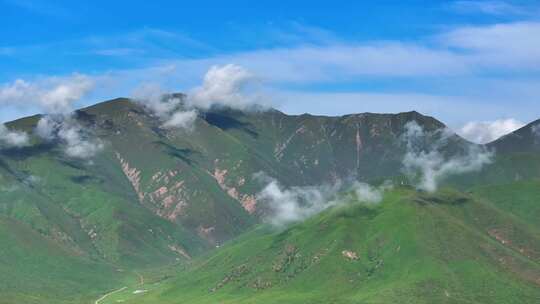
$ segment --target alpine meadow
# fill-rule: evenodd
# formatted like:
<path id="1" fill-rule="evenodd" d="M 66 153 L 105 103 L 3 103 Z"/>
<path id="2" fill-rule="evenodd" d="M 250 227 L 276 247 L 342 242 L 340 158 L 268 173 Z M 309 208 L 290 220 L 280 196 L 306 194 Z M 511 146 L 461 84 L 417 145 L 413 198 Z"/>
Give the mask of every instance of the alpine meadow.
<path id="1" fill-rule="evenodd" d="M 257 4 L 242 1 L 185 3 L 158 1 L 74 3 L 69 1 L 0 1 L 0 243 L 0 304 L 173 304 L 236 303 L 358 304 L 415 303 L 479 304 L 540 303 L 540 5 L 534 1 L 392 1 L 353 3 L 348 1 Z"/>

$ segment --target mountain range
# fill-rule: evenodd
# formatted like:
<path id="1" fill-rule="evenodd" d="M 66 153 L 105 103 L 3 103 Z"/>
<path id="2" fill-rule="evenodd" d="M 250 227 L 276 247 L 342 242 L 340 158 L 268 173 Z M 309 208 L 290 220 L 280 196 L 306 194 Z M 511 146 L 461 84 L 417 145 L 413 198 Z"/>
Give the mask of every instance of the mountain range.
<path id="1" fill-rule="evenodd" d="M 441 121 L 414 111 L 396 114 L 361 113 L 342 116 L 288 115 L 274 109 L 240 110 L 220 107 L 200 110 L 189 128 L 168 128 L 145 104 L 121 97 L 76 111 L 67 118 L 50 117 L 51 121 L 78 126 L 79 140 L 73 144 L 65 141 L 71 133 L 59 127 L 55 132 L 68 135 L 48 138 L 38 135 L 48 115 L 29 116 L 6 124 L 9 130 L 30 134 L 28 145 L 0 147 L 0 303 L 413 303 L 539 303 L 540 292 L 540 120 L 486 145 L 472 144 L 449 130 Z"/>

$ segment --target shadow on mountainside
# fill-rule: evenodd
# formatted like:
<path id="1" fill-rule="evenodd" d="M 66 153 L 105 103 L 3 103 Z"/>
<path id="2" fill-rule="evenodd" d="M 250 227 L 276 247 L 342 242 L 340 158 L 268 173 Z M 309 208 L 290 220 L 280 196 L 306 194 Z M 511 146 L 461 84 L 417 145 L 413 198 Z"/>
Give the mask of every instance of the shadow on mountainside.
<path id="1" fill-rule="evenodd" d="M 222 130 L 226 130 L 235 129 L 242 131 L 255 138 L 260 134 L 253 130 L 253 125 L 249 123 L 242 122 L 230 116 L 224 114 L 213 112 L 208 112 L 202 117 L 206 122 Z"/>

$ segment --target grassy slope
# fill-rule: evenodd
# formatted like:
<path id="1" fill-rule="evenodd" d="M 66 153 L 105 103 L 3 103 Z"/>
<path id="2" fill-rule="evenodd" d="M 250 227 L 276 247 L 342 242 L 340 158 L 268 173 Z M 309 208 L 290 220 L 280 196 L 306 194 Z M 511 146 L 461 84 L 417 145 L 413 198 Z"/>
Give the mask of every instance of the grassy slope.
<path id="1" fill-rule="evenodd" d="M 493 203 L 503 211 L 513 215 L 523 221 L 530 225 L 540 228 L 540 180 L 528 180 L 499 185 L 479 186 L 472 188 L 471 192 L 475 195 L 481 198 L 486 199 Z"/>
<path id="2" fill-rule="evenodd" d="M 11 286 L 12 296 L 21 291 L 20 286 L 40 286 L 20 293 L 21 301 L 38 293 L 42 299 L 64 298 L 71 296 L 69 289 L 92 291 L 95 286 L 103 291 L 117 286 L 117 280 L 63 289 L 62 275 L 86 273 L 85 263 L 115 264 L 119 267 L 142 269 L 170 263 L 180 256 L 169 249 L 171 244 L 180 246 L 192 255 L 198 255 L 209 245 L 236 237 L 256 222 L 217 182 L 213 175 L 216 169 L 227 170 L 225 184 L 245 194 L 255 193 L 259 186 L 252 179 L 253 172 L 264 171 L 278 178 L 286 185 L 315 183 L 356 174 L 362 179 L 397 173 L 401 152 L 392 148 L 406 121 L 417 119 L 428 129 L 441 127 L 437 121 L 414 112 L 391 115 L 353 115 L 341 117 L 287 116 L 276 111 L 247 115 L 227 112 L 205 113 L 193 132 L 162 130 L 157 121 L 128 100 L 122 99 L 90 107 L 78 114 L 81 122 L 107 142 L 106 149 L 91 164 L 66 158 L 58 146 L 39 143 L 24 149 L 0 150 L 0 215 L 8 217 L 35 233 L 32 242 L 51 243 L 57 248 L 77 257 L 70 268 L 73 272 L 52 268 L 33 266 L 21 272 L 25 281 L 16 286 L 8 285 L 9 276 L 0 277 L 0 285 Z M 165 207 L 162 201 L 139 200 L 120 168 L 117 152 L 134 168 L 140 171 L 141 190 L 150 193 L 183 181 L 183 193 L 174 193 L 178 203 L 188 203 L 173 221 L 164 218 L 180 204 Z M 537 176 L 536 156 L 528 153 L 525 158 L 519 155 L 504 156 L 502 166 L 495 166 L 478 180 L 500 182 L 515 179 L 514 169 L 518 167 L 519 179 Z M 220 261 L 216 270 L 202 270 L 214 276 L 211 281 L 217 284 L 230 269 L 219 268 L 234 266 Z M 174 170 L 180 172 L 167 184 L 153 183 L 152 178 L 156 173 Z M 30 132 L 39 117 L 31 117 L 9 124 Z M 288 291 L 292 294 L 309 289 L 313 276 L 321 276 L 316 270 L 312 275 L 302 274 L 306 282 Z M 317 249 L 326 244 L 317 243 L 315 226 L 306 226 L 298 238 L 314 239 Z M 252 241 L 264 248 L 276 235 L 265 235 Z M 329 229 L 328 238 L 343 239 L 342 230 Z M 18 255 L 4 255 L 4 264 L 17 264 Z M 215 228 L 209 237 L 198 236 L 199 228 Z M 360 228 L 346 221 L 336 226 L 343 230 Z M 240 246 L 235 255 L 252 256 L 252 251 Z M 32 261 L 54 257 L 53 251 L 48 250 Z M 284 249 L 272 246 L 273 254 L 265 258 L 279 256 Z M 49 281 L 38 279 L 49 272 L 54 274 Z M 400 222 L 402 216 L 395 211 L 393 221 Z M 526 238 L 516 244 L 535 243 Z M 525 236 L 536 232 L 527 226 Z M 368 241 L 354 238 L 356 243 L 363 244 Z M 199 276 L 200 272 L 189 272 L 189 276 Z M 334 255 L 340 255 L 339 249 L 334 248 Z M 268 297 L 276 296 L 268 291 Z M 204 293 L 195 293 L 197 298 Z M 220 297 L 221 289 L 215 293 Z M 346 268 L 351 265 L 340 263 Z"/>
<path id="3" fill-rule="evenodd" d="M 122 284 L 130 284 L 133 274 L 121 273 L 111 266 L 104 263 L 98 263 L 80 256 L 45 238 L 21 222 L 0 216 L 0 282 L 0 303 L 10 304 L 15 303 L 88 303 L 99 296 L 103 291 Z"/>
<path id="4" fill-rule="evenodd" d="M 533 230 L 487 203 L 449 190 L 433 195 L 419 194 L 403 188 L 387 194 L 382 205 L 370 207 L 355 203 L 333 209 L 281 232 L 273 232 L 260 228 L 221 248 L 209 257 L 200 259 L 189 268 L 180 270 L 174 279 L 152 282 L 139 289 L 148 289 L 147 293 L 135 295 L 130 290 L 110 298 L 108 304 L 122 299 L 129 303 L 376 303 L 536 303 L 540 295 L 540 241 L 537 230 Z M 350 260 L 343 256 L 344 249 L 358 254 L 358 260 Z"/>

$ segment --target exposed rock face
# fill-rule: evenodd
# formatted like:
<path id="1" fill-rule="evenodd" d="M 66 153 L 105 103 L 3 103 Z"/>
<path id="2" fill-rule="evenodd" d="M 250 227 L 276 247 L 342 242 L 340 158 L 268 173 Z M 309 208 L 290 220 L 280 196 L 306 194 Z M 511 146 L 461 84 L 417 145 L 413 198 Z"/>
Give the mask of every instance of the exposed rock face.
<path id="1" fill-rule="evenodd" d="M 167 171 L 157 171 L 152 177 L 148 187 L 152 192 L 149 193 L 149 200 L 156 209 L 158 215 L 171 221 L 176 221 L 178 217 L 185 214 L 185 208 L 188 204 L 185 197 L 184 181 L 178 179 L 179 170 L 169 170 Z"/>
<path id="2" fill-rule="evenodd" d="M 295 132 L 291 135 L 283 142 L 279 144 L 277 144 L 274 150 L 274 157 L 279 161 L 280 161 L 284 154 L 283 155 L 284 150 L 288 147 L 291 142 L 297 135 L 302 134 L 306 132 L 306 127 L 304 126 L 300 126 L 299 128 L 295 130 Z"/>
<path id="3" fill-rule="evenodd" d="M 156 214 L 171 221 L 175 221 L 180 216 L 184 214 L 185 207 L 188 205 L 184 197 L 183 189 L 184 181 L 175 179 L 179 173 L 177 170 L 159 171 L 152 176 L 150 182 L 145 187 L 141 183 L 141 171 L 134 167 L 130 167 L 129 161 L 125 160 L 117 151 L 116 156 L 121 165 L 122 170 L 134 189 L 141 203 L 145 203 L 147 199 L 155 209 Z"/>
<path id="4" fill-rule="evenodd" d="M 119 161 L 121 165 L 122 170 L 125 175 L 130 182 L 134 189 L 138 197 L 140 202 L 142 203 L 145 197 L 145 193 L 141 190 L 141 171 L 134 167 L 130 167 L 130 164 L 117 152 L 116 151 L 116 156 Z"/>
<path id="5" fill-rule="evenodd" d="M 226 177 L 228 173 L 228 169 L 220 169 L 216 167 L 213 174 L 209 173 L 216 181 L 219 185 L 221 189 L 227 193 L 230 197 L 240 202 L 243 208 L 250 214 L 255 214 L 257 202 L 255 196 L 256 195 L 244 194 L 239 193 L 238 188 L 244 185 L 247 180 L 243 177 L 239 178 L 236 182 L 236 186 L 231 186 L 227 184 Z"/>
<path id="6" fill-rule="evenodd" d="M 180 255 L 189 260 L 191 257 L 183 248 L 178 245 L 168 245 L 168 248 L 172 251 Z"/>
<path id="7" fill-rule="evenodd" d="M 355 138 L 356 144 L 356 162 L 357 170 L 360 166 L 360 155 L 362 148 L 362 141 L 360 133 L 360 129 L 358 125 Z"/>

